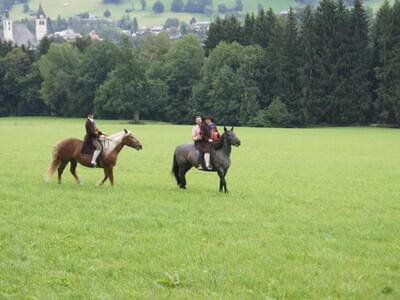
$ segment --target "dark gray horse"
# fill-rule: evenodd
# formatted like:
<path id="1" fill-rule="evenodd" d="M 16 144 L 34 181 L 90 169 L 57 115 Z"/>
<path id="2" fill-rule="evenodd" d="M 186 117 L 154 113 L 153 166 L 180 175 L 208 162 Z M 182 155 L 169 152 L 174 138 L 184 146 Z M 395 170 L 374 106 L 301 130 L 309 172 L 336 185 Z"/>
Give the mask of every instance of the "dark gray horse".
<path id="1" fill-rule="evenodd" d="M 231 164 L 230 158 L 231 150 L 231 145 L 238 146 L 240 145 L 240 140 L 238 139 L 233 131 L 233 127 L 228 131 L 224 126 L 224 132 L 221 136 L 218 141 L 213 144 L 210 159 L 211 157 L 211 164 L 213 168 L 211 171 L 216 171 L 220 178 L 220 192 L 223 190 L 228 193 L 225 177 Z M 185 188 L 186 184 L 185 173 L 193 167 L 198 167 L 200 159 L 200 151 L 195 148 L 194 144 L 187 143 L 178 146 L 175 150 L 173 160 L 173 166 L 172 171 L 180 188 Z"/>

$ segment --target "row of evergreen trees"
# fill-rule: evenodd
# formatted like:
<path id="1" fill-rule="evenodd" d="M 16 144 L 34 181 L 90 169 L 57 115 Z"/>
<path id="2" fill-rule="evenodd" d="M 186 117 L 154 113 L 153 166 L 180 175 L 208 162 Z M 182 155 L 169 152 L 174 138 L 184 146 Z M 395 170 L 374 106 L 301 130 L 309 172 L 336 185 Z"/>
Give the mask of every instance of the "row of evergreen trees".
<path id="1" fill-rule="evenodd" d="M 291 9 L 287 17 L 277 17 L 271 10 L 259 12 L 257 16 L 247 15 L 243 25 L 234 17 L 216 20 L 211 26 L 204 46 L 195 36 L 189 35 L 172 43 L 166 34 L 148 38 L 140 47 L 134 48 L 126 36 L 118 46 L 107 40 L 102 42 L 79 38 L 74 44 L 59 44 L 44 38 L 37 53 L 0 43 L 0 115 L 49 114 L 63 116 L 83 116 L 87 109 L 94 107 L 101 117 L 114 118 L 144 118 L 182 123 L 192 122 L 193 116 L 200 113 L 212 114 L 218 123 L 257 126 L 307 126 L 319 124 L 342 125 L 375 123 L 400 124 L 400 5 L 398 1 L 391 5 L 385 1 L 372 22 L 359 0 L 355 0 L 353 9 L 346 8 L 343 1 L 322 0 L 315 11 L 307 7 L 299 21 Z"/>
<path id="2" fill-rule="evenodd" d="M 399 91 L 400 70 L 399 66 L 400 58 L 400 4 L 397 0 L 392 7 L 386 0 L 379 10 L 373 23 L 370 24 L 368 13 L 359 0 L 354 1 L 354 7 L 348 10 L 343 1 L 322 0 L 314 12 L 307 6 L 299 24 L 292 9 L 286 19 L 278 19 L 272 11 L 261 11 L 258 16 L 247 15 L 243 26 L 233 17 L 217 21 L 211 26 L 205 48 L 210 52 L 222 41 L 231 42 L 236 41 L 242 45 L 259 45 L 263 48 L 265 57 L 264 62 L 263 73 L 257 86 L 261 97 L 256 101 L 262 109 L 266 109 L 275 97 L 279 97 L 285 105 L 294 125 L 319 124 L 323 123 L 336 125 L 361 124 L 372 122 L 395 123 L 400 124 L 400 95 Z"/>

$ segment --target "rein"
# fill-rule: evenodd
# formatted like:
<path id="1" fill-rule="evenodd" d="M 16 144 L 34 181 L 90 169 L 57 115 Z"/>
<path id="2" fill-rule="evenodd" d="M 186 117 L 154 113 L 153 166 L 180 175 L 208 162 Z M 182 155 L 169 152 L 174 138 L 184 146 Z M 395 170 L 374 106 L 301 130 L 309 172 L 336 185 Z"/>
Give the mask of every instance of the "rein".
<path id="1" fill-rule="evenodd" d="M 99 138 L 99 140 L 103 148 L 103 154 L 105 151 L 106 150 L 110 148 L 110 143 L 113 142 L 114 142 L 114 140 L 108 136 L 104 135 L 103 136 L 102 138 Z"/>

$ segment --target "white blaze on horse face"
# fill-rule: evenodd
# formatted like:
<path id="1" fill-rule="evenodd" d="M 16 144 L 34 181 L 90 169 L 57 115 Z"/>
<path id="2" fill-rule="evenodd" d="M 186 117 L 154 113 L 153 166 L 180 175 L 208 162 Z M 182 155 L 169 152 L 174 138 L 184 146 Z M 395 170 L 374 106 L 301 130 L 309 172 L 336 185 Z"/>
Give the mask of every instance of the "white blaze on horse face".
<path id="1" fill-rule="evenodd" d="M 104 149 L 103 156 L 106 156 L 113 152 L 116 147 L 120 144 L 121 144 L 122 140 L 126 135 L 130 134 L 130 132 L 126 133 L 123 130 L 122 132 L 116 133 L 114 134 L 104 138 Z"/>

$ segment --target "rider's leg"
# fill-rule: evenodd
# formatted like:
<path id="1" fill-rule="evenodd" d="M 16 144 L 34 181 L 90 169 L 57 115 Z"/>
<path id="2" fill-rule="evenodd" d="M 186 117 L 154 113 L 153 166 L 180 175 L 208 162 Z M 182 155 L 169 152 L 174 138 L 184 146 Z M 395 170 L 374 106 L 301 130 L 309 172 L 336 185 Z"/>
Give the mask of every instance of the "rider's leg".
<path id="1" fill-rule="evenodd" d="M 198 168 L 197 166 L 198 169 L 203 169 L 202 162 L 203 156 L 204 154 L 200 152 L 198 164 Z"/>
<path id="2" fill-rule="evenodd" d="M 210 170 L 211 169 L 210 160 L 210 152 L 206 152 L 205 154 L 204 152 L 204 159 L 206 167 L 206 168 Z"/>
<path id="3" fill-rule="evenodd" d="M 198 164 L 197 168 L 199 169 L 203 169 L 202 163 L 203 159 L 203 155 L 204 155 L 202 151 L 201 150 L 200 148 L 199 150 L 198 143 L 196 140 L 194 144 L 196 148 L 199 152 L 198 160 Z"/>
<path id="4" fill-rule="evenodd" d="M 93 154 L 91 162 L 92 167 L 96 167 L 97 165 L 97 159 L 101 152 L 101 146 L 99 141 L 95 140 L 93 141 L 93 145 L 96 149 Z"/>
<path id="5" fill-rule="evenodd" d="M 97 166 L 97 165 L 96 161 L 101 151 L 102 150 L 95 150 L 93 154 L 92 160 L 91 163 L 93 167 Z"/>

